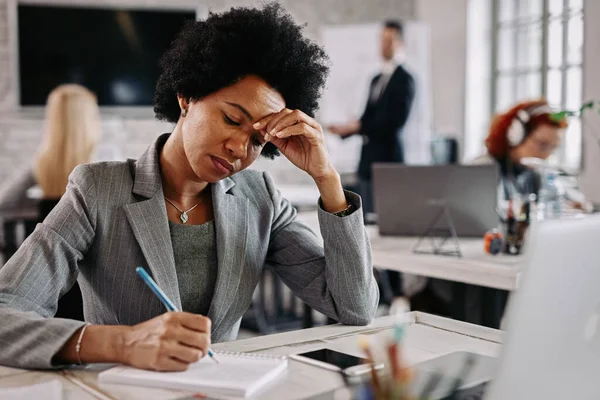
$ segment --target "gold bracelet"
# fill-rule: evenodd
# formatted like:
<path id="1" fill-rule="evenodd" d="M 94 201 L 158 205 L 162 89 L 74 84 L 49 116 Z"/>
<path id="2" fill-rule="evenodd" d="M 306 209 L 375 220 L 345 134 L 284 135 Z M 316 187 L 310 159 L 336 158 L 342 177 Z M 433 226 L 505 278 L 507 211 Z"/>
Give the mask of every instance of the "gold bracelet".
<path id="1" fill-rule="evenodd" d="M 83 363 L 81 360 L 80 356 L 81 344 L 84 333 L 86 329 L 90 324 L 88 323 L 86 323 L 83 327 L 79 335 L 75 348 L 79 365 L 83 365 Z"/>

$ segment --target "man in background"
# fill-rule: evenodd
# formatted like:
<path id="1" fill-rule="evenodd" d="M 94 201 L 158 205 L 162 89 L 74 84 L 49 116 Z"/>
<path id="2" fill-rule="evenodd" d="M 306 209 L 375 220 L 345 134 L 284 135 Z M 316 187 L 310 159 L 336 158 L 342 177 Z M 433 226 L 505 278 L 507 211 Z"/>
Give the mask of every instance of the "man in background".
<path id="1" fill-rule="evenodd" d="M 381 35 L 381 54 L 383 61 L 381 72 L 372 79 L 369 91 L 369 96 L 364 113 L 360 119 L 343 125 L 333 125 L 328 127 L 330 132 L 345 138 L 355 134 L 360 134 L 363 138 L 363 144 L 358 172 L 359 188 L 363 201 L 363 208 L 365 213 L 373 213 L 373 206 L 371 180 L 372 175 L 371 168 L 373 163 L 380 162 L 404 163 L 404 154 L 401 137 L 403 128 L 407 120 L 415 94 L 415 84 L 413 78 L 397 60 L 397 56 L 404 53 L 403 27 L 400 21 L 386 21 Z"/>

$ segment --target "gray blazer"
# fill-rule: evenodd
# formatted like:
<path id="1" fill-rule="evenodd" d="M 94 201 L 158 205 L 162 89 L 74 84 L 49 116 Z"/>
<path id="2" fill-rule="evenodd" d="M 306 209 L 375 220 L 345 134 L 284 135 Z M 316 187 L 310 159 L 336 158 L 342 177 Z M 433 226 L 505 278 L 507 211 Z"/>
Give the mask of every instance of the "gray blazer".
<path id="1" fill-rule="evenodd" d="M 96 163 L 77 167 L 71 175 L 67 191 L 57 206 L 0 271 L 0 365 L 26 368 L 54 368 L 52 358 L 83 323 L 71 320 L 53 318 L 59 298 L 78 280 L 83 294 L 85 319 L 94 324 L 133 325 L 165 313 L 165 308 L 135 273 L 136 266 L 144 266 L 179 308 L 181 304 L 159 167 L 159 151 L 169 134 L 159 137 L 137 161 Z M 263 268 L 271 268 L 303 300 L 315 309 L 345 324 L 365 325 L 374 317 L 379 295 L 373 275 L 370 246 L 363 224 L 359 196 L 348 191 L 345 196 L 359 209 L 343 219 L 318 209 L 324 248 L 311 230 L 295 219 L 295 209 L 280 194 L 267 174 L 255 171 L 244 171 L 214 184 L 212 192 L 215 218 L 218 261 L 218 277 L 208 316 L 212 321 L 212 338 L 214 342 L 236 339 L 242 315 L 249 307 Z"/>

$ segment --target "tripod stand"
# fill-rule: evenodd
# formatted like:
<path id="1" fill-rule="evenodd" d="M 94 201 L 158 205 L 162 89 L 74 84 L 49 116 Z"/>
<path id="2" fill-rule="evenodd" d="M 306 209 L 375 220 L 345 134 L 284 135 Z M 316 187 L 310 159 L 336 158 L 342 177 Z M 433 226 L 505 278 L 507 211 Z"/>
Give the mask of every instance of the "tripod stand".
<path id="1" fill-rule="evenodd" d="M 462 254 L 460 249 L 460 245 L 456 231 L 449 209 L 448 205 L 445 199 L 435 199 L 428 202 L 432 207 L 440 207 L 440 209 L 425 232 L 420 236 L 418 241 L 413 249 L 413 253 L 418 254 L 430 254 L 446 256 L 450 256 L 462 258 Z M 445 248 L 445 246 L 450 240 L 454 245 L 452 249 Z M 422 248 L 422 243 L 430 241 L 430 247 L 426 248 Z M 441 220 L 446 223 L 440 224 Z"/>

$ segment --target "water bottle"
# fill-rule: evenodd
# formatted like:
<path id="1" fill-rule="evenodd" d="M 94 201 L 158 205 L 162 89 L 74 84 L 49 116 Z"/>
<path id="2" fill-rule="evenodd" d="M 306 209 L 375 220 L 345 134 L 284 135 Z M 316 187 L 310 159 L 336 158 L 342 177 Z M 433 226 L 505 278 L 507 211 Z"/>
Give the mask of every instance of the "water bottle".
<path id="1" fill-rule="evenodd" d="M 537 218 L 539 221 L 543 220 L 561 218 L 562 204 L 564 196 L 564 192 L 557 180 L 557 173 L 553 171 L 547 171 L 543 176 L 542 184 L 538 195 L 537 212 Z"/>

